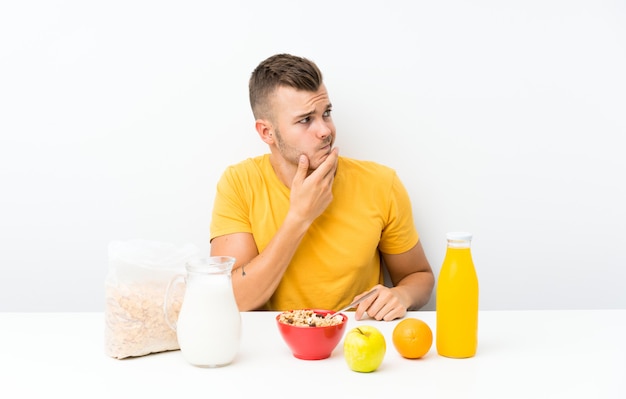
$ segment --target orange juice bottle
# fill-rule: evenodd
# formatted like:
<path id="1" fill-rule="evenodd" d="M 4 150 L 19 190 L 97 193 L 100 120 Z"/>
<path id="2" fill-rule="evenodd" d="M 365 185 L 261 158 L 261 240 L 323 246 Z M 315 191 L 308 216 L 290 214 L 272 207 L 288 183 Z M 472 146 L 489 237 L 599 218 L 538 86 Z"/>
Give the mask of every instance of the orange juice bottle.
<path id="1" fill-rule="evenodd" d="M 436 293 L 436 347 L 439 355 L 452 358 L 467 358 L 475 355 L 478 341 L 478 308 L 479 290 L 477 276 L 470 249 L 472 234 L 463 232 L 447 233 L 447 251 L 439 275 Z"/>

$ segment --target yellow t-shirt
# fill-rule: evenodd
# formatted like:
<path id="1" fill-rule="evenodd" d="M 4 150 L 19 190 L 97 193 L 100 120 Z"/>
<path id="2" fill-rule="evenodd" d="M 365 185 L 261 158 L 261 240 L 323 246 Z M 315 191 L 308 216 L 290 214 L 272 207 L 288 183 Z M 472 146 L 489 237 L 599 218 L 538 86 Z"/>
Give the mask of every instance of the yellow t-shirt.
<path id="1" fill-rule="evenodd" d="M 348 305 L 355 296 L 384 281 L 378 251 L 390 254 L 403 253 L 415 246 L 419 237 L 414 225 L 410 200 L 404 187 L 393 169 L 373 162 L 339 157 L 337 170 L 333 186 L 333 200 L 326 210 L 312 224 L 302 240 L 278 287 L 263 309 L 270 310 L 284 310 L 308 308 L 337 309 Z M 228 167 L 218 182 L 211 223 L 211 238 L 232 233 L 247 232 L 253 235 L 259 253 L 263 251 L 283 222 L 290 204 L 290 190 L 277 177 L 269 161 L 269 153 Z"/>

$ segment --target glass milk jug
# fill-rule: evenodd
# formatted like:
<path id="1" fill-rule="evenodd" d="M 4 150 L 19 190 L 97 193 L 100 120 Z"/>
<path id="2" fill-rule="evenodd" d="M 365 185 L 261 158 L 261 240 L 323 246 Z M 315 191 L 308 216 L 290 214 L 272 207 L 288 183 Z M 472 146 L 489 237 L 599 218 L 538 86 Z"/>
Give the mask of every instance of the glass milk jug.
<path id="1" fill-rule="evenodd" d="M 239 349 L 241 330 L 241 317 L 236 303 L 232 286 L 231 273 L 236 258 L 224 256 L 215 256 L 190 260 L 186 265 L 187 276 L 175 276 L 169 283 L 165 295 L 164 308 L 166 321 L 176 333 L 181 353 L 187 362 L 195 366 L 204 367 L 218 367 L 230 364 L 234 359 Z M 181 279 L 185 280 L 185 292 L 177 321 L 173 324 L 169 319 L 167 303 L 173 286 Z"/>
<path id="2" fill-rule="evenodd" d="M 454 232 L 447 234 L 447 251 L 439 275 L 436 294 L 436 346 L 439 355 L 452 358 L 466 358 L 474 356 L 477 350 L 478 310 L 479 289 L 477 276 L 470 250 L 470 244 L 472 237 L 471 233 Z"/>

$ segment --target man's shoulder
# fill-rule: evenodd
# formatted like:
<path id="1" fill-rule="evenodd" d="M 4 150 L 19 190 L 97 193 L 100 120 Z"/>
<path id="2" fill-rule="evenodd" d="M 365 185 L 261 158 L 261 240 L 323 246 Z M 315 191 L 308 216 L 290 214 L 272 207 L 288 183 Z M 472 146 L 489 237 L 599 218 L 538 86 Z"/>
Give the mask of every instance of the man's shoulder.
<path id="1" fill-rule="evenodd" d="M 387 176 L 395 174 L 395 170 L 389 166 L 370 160 L 363 160 L 341 156 L 339 159 L 340 160 L 339 167 L 344 168 L 347 172 L 375 176 Z"/>
<path id="2" fill-rule="evenodd" d="M 258 171 L 263 169 L 265 163 L 268 162 L 268 154 L 263 154 L 265 155 L 261 155 L 245 159 L 233 164 L 229 165 L 226 170 L 230 173 L 244 173 L 246 174 L 252 171 Z"/>

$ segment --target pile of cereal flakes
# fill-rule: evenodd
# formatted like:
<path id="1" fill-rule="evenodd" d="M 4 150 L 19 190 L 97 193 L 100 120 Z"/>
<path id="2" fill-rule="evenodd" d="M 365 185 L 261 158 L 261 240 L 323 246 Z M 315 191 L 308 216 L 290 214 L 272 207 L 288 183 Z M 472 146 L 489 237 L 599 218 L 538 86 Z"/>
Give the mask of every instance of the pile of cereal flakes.
<path id="1" fill-rule="evenodd" d="M 339 314 L 333 314 L 329 313 L 324 316 L 324 315 L 319 314 L 312 310 L 294 310 L 290 311 L 287 311 L 280 314 L 279 319 L 280 323 L 288 324 L 300 327 L 320 327 L 337 325 L 343 323 L 343 317 Z"/>

